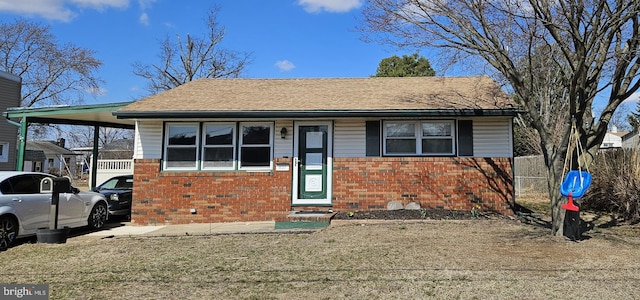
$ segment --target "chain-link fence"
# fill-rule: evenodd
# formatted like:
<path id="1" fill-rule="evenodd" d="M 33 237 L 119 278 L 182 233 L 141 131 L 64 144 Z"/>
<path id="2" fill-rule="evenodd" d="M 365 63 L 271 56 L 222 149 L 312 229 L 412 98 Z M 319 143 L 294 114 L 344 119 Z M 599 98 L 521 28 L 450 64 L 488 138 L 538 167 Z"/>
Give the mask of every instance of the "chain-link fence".
<path id="1" fill-rule="evenodd" d="M 518 196 L 529 194 L 542 194 L 547 192 L 547 181 L 546 169 L 543 158 L 542 156 L 526 156 L 524 157 L 516 157 L 514 160 L 514 186 L 517 197 Z"/>
<path id="2" fill-rule="evenodd" d="M 543 194 L 547 192 L 547 178 L 545 177 L 514 176 L 514 185 L 515 191 L 517 196 L 520 196 L 530 194 Z"/>

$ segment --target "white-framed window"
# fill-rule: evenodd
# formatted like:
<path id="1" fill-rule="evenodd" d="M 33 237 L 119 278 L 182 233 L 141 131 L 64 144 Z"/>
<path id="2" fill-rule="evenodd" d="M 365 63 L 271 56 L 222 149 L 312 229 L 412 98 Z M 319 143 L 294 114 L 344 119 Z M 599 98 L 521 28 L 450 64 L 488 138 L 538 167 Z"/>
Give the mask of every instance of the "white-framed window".
<path id="1" fill-rule="evenodd" d="M 246 122 L 240 124 L 239 158 L 239 169 L 272 169 L 273 145 L 273 123 L 252 123 Z"/>
<path id="2" fill-rule="evenodd" d="M 273 154 L 274 122 L 211 122 L 195 123 L 167 122 L 165 126 L 164 159 L 163 170 L 271 170 L 273 166 Z"/>
<path id="3" fill-rule="evenodd" d="M 0 142 L 0 162 L 8 162 L 9 158 L 9 143 L 5 142 Z"/>
<path id="4" fill-rule="evenodd" d="M 209 169 L 216 170 L 235 170 L 236 152 L 234 151 L 236 143 L 235 123 L 206 123 L 203 125 L 202 164 L 202 169 L 205 170 Z"/>
<path id="5" fill-rule="evenodd" d="M 166 123 L 165 132 L 164 170 L 194 170 L 198 168 L 199 146 L 199 123 Z"/>
<path id="6" fill-rule="evenodd" d="M 426 120 L 406 121 L 384 121 L 384 141 L 383 146 L 385 155 L 396 156 L 412 155 L 423 156 L 450 155 L 455 155 L 455 122 L 452 120 Z"/>

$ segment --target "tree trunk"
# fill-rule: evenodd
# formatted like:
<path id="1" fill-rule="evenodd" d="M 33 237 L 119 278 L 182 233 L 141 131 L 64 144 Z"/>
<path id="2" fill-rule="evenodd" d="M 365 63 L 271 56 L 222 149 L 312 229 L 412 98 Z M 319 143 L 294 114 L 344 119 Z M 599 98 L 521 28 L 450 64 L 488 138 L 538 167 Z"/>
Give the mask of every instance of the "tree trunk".
<path id="1" fill-rule="evenodd" d="M 573 161 L 570 166 L 565 166 L 565 160 L 567 153 L 574 153 L 576 146 L 562 143 L 559 148 L 552 147 L 544 152 L 545 164 L 547 168 L 548 182 L 548 195 L 550 200 L 551 216 L 552 217 L 551 226 L 552 235 L 559 236 L 564 236 L 564 228 L 565 210 L 562 206 L 567 200 L 560 194 L 560 187 L 565 175 L 571 165 L 576 170 L 579 165 L 582 170 L 586 170 L 593 161 L 593 158 L 599 149 L 600 142 L 603 140 L 604 134 L 595 137 L 597 142 L 592 143 L 585 149 L 581 149 L 579 158 L 574 155 L 570 155 L 569 160 Z M 587 138 L 583 137 L 584 141 Z"/>
<path id="2" fill-rule="evenodd" d="M 563 236 L 563 228 L 565 213 L 564 215 L 564 210 L 561 206 L 564 202 L 564 201 L 559 188 L 562 182 L 564 169 L 563 160 L 557 157 L 551 161 L 548 161 L 547 166 L 548 182 L 548 193 L 550 201 L 551 215 L 552 219 L 551 224 L 551 231 L 552 235 L 559 236 Z"/>

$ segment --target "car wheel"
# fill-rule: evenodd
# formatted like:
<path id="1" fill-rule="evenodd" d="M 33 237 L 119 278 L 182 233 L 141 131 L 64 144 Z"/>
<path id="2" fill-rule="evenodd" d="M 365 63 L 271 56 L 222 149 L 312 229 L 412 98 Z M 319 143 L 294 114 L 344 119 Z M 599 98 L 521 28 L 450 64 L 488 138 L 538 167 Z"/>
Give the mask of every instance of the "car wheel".
<path id="1" fill-rule="evenodd" d="M 88 224 L 91 229 L 101 229 L 104 225 L 106 221 L 108 212 L 107 209 L 107 205 L 102 202 L 98 202 L 93 208 L 90 215 L 89 214 Z"/>
<path id="2" fill-rule="evenodd" d="M 8 217 L 0 217 L 0 251 L 4 251 L 13 243 L 17 236 L 18 232 L 18 225 L 14 218 Z"/>

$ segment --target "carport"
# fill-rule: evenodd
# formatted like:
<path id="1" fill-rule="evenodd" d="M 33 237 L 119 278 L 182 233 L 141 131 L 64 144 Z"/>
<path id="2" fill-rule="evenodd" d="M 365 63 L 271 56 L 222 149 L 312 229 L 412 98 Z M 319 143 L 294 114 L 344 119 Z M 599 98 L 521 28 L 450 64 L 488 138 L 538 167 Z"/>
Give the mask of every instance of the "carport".
<path id="1" fill-rule="evenodd" d="M 104 127 L 128 129 L 135 129 L 135 120 L 127 119 L 118 119 L 111 113 L 133 102 L 122 102 L 115 103 L 88 105 L 67 106 L 69 105 L 26 108 L 22 107 L 9 108 L 2 114 L 8 122 L 19 127 L 20 129 L 18 140 L 18 145 L 16 171 L 23 171 L 28 126 L 33 123 L 44 124 L 79 125 L 90 126 L 94 126 L 93 147 L 92 151 L 93 157 L 98 157 L 98 148 L 99 128 Z M 96 175 L 97 165 L 93 164 L 91 172 L 92 183 L 96 181 Z"/>

